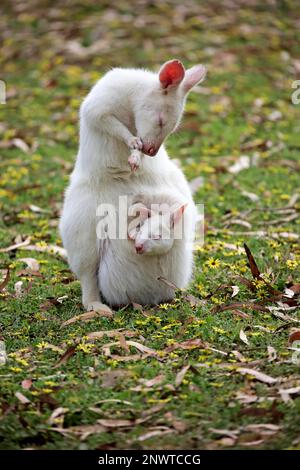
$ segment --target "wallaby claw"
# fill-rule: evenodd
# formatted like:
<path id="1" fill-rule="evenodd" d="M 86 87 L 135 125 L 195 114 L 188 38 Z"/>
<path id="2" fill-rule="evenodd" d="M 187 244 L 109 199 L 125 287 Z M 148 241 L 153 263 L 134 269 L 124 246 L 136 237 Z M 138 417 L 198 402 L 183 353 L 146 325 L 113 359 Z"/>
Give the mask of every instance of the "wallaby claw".
<path id="1" fill-rule="evenodd" d="M 135 136 L 131 138 L 128 143 L 129 148 L 133 150 L 142 150 L 143 146 L 143 144 L 142 140 L 138 137 L 135 137 Z"/>
<path id="2" fill-rule="evenodd" d="M 106 305 L 98 301 L 94 301 L 94 302 L 89 303 L 87 309 L 89 311 L 94 311 L 100 314 L 100 316 L 106 317 L 110 317 L 110 319 L 113 315 L 113 313 L 111 309 Z"/>
<path id="3" fill-rule="evenodd" d="M 128 159 L 128 163 L 130 166 L 132 172 L 136 171 L 139 167 L 141 163 L 141 156 L 139 151 L 136 150 L 132 152 Z"/>

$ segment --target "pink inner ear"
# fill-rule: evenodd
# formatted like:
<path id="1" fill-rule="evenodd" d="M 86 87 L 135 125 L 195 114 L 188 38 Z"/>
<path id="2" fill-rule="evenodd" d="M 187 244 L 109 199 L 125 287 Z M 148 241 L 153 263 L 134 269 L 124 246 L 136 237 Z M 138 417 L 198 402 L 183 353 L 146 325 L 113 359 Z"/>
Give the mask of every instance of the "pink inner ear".
<path id="1" fill-rule="evenodd" d="M 184 90 L 187 92 L 188 91 L 198 83 L 204 80 L 206 75 L 206 68 L 202 65 L 196 65 L 186 71 L 185 79 L 183 83 Z"/>
<path id="2" fill-rule="evenodd" d="M 175 225 L 179 222 L 182 217 L 185 210 L 188 204 L 187 203 L 181 206 L 172 213 L 171 216 L 172 224 Z"/>
<path id="3" fill-rule="evenodd" d="M 185 70 L 182 64 L 179 60 L 171 60 L 173 61 L 166 62 L 163 66 L 159 73 L 159 79 L 163 88 L 165 89 L 170 86 L 175 86 L 179 84 L 183 79 L 185 75 Z"/>

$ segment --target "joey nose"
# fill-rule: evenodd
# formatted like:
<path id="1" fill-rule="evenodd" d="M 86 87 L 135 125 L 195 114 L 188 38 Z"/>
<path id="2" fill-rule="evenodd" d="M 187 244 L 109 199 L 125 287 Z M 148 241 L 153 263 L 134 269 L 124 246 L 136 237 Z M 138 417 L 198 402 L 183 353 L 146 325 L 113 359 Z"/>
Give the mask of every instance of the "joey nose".
<path id="1" fill-rule="evenodd" d="M 147 143 L 145 143 L 142 150 L 144 154 L 151 156 L 155 156 L 158 151 L 158 149 L 155 145 Z"/>
<path id="2" fill-rule="evenodd" d="M 144 249 L 143 245 L 136 245 L 135 247 L 137 255 L 138 254 L 142 254 L 144 250 Z"/>

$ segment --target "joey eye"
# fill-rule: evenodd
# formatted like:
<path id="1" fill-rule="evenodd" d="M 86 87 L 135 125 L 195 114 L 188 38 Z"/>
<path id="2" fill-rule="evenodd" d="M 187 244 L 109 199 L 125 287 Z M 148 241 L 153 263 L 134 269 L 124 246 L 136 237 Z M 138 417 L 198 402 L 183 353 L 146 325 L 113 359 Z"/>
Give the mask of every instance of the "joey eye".
<path id="1" fill-rule="evenodd" d="M 158 240 L 162 239 L 162 235 L 156 235 L 158 236 L 153 236 L 152 239 L 154 240 Z"/>
<path id="2" fill-rule="evenodd" d="M 163 128 L 165 125 L 165 123 L 161 112 L 159 115 L 159 117 L 158 124 L 160 128 Z"/>

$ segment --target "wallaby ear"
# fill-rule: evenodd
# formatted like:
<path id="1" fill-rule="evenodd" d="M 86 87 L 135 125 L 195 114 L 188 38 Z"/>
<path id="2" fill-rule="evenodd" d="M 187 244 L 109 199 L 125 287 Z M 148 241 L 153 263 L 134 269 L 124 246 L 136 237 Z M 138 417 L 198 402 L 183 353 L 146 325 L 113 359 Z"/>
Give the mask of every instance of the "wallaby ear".
<path id="1" fill-rule="evenodd" d="M 183 83 L 183 88 L 186 93 L 190 91 L 195 85 L 201 82 L 205 79 L 206 75 L 206 67 L 201 64 L 194 66 L 186 71 L 185 77 Z"/>
<path id="2" fill-rule="evenodd" d="M 130 216 L 134 216 L 139 215 L 139 216 L 143 221 L 151 216 L 151 210 L 148 208 L 142 203 L 135 203 L 129 207 L 128 214 Z"/>
<path id="3" fill-rule="evenodd" d="M 183 79 L 185 75 L 185 70 L 183 64 L 178 60 L 174 59 L 165 63 L 161 68 L 159 72 L 159 78 L 162 88 L 166 89 L 170 87 L 174 87 L 179 85 Z"/>
<path id="4" fill-rule="evenodd" d="M 173 212 L 172 211 L 170 219 L 171 221 L 171 226 L 174 227 L 181 219 L 186 208 L 188 204 L 189 203 L 186 203 L 184 204 L 178 208 Z"/>

